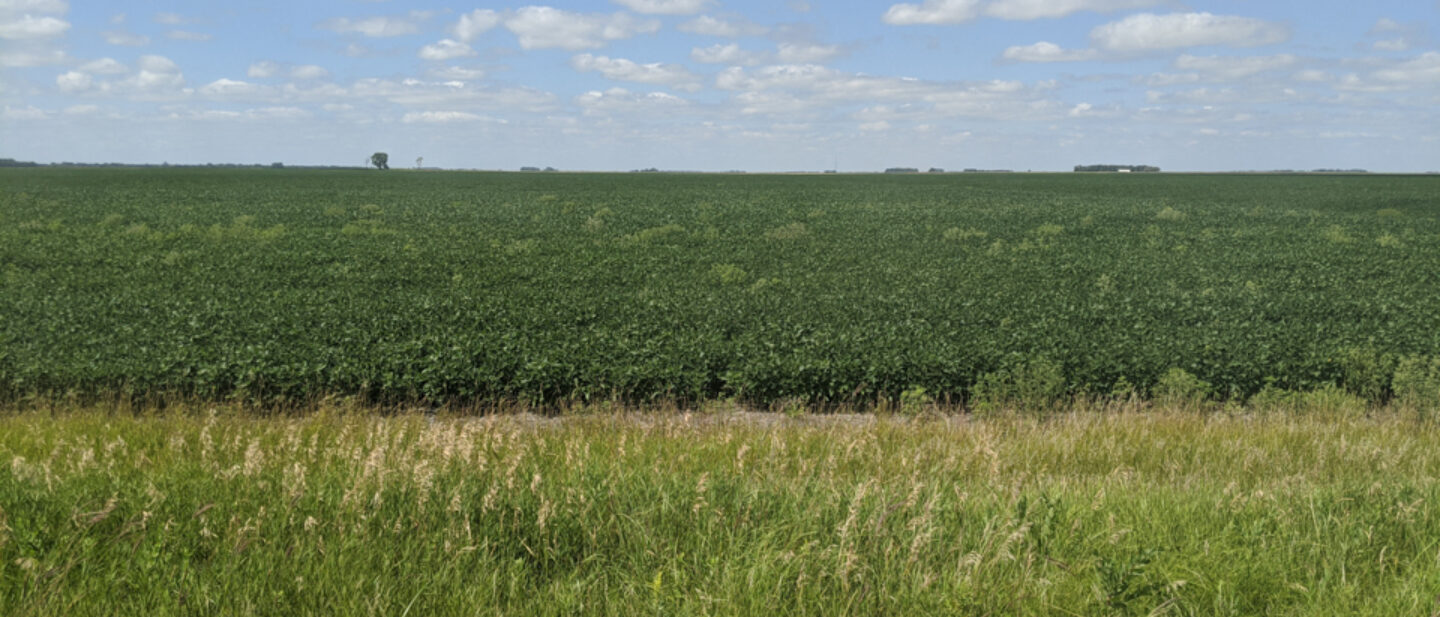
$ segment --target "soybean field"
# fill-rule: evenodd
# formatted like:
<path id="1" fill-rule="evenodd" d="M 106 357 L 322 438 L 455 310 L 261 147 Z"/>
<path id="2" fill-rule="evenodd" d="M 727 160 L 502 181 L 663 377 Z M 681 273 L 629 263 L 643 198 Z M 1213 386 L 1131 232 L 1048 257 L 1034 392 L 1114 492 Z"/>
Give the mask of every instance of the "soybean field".
<path id="1" fill-rule="evenodd" d="M 1440 385 L 1440 178 L 1419 176 L 1044 174 L 797 175 L 507 173 L 268 169 L 82 169 L 0 169 L 0 398 L 125 396 L 286 401 L 337 395 L 382 402 L 744 401 L 866 405 L 905 396 L 970 405 L 995 400 L 1056 400 L 1079 395 L 1157 396 L 1172 391 L 1231 401 L 1266 392 L 1339 388 L 1376 403 Z"/>

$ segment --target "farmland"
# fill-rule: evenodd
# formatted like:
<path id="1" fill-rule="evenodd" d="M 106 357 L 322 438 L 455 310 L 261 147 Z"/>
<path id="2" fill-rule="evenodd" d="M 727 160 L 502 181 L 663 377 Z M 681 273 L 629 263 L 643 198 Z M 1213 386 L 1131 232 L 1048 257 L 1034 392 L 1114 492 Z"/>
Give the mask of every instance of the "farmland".
<path id="1" fill-rule="evenodd" d="M 0 615 L 174 614 L 567 615 L 1436 615 L 1440 426 L 1440 220 L 1435 177 L 1035 175 L 805 176 L 439 173 L 288 170 L 40 170 L 0 171 Z"/>
<path id="2" fill-rule="evenodd" d="M 1440 335 L 1440 222 L 1436 178 L 1340 176 L 1137 176 L 1050 174 L 905 176 L 806 176 L 439 173 L 277 170 L 6 170 L 0 181 L 0 390 L 6 400 L 65 395 L 296 401 L 338 394 L 378 402 L 744 401 L 866 405 L 912 392 L 924 399 L 958 403 L 1173 391 L 1239 401 L 1267 390 L 1300 391 L 1336 386 L 1376 403 L 1436 387 Z"/>

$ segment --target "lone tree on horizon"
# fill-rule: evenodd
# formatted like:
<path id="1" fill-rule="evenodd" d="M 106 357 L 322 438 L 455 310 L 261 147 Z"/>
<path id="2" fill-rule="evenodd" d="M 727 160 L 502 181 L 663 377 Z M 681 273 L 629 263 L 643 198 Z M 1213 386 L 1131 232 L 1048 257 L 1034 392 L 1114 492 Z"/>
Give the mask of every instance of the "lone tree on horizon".
<path id="1" fill-rule="evenodd" d="M 388 170 L 388 154 L 383 152 L 376 152 L 370 156 L 370 162 L 379 169 L 384 170 Z"/>

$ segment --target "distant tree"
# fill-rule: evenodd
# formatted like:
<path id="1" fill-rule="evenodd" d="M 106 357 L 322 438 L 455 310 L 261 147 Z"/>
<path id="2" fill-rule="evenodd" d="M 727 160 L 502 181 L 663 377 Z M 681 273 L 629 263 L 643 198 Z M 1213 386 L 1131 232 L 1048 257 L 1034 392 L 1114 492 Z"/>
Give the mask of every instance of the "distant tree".
<path id="1" fill-rule="evenodd" d="M 382 170 L 388 170 L 388 154 L 383 152 L 377 152 L 371 155 L 370 160 L 371 164 Z"/>
<path id="2" fill-rule="evenodd" d="M 423 164 L 423 157 L 417 157 L 416 162 L 416 169 L 421 169 Z"/>

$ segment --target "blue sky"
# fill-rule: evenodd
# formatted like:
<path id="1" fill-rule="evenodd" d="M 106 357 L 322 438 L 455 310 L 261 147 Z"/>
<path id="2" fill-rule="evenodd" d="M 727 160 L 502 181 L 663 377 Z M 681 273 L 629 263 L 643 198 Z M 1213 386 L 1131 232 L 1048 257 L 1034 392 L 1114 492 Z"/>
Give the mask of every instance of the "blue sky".
<path id="1" fill-rule="evenodd" d="M 626 0 L 524 4 L 337 0 L 212 2 L 0 0 L 0 157 L 56 162 L 361 164 L 372 151 L 388 151 L 393 165 L 499 169 L 532 165 L 574 170 L 676 169 L 765 171 L 839 169 L 864 172 L 893 166 L 1062 170 L 1081 163 L 1147 163 L 1171 170 L 1363 168 L 1379 171 L 1440 170 L 1440 0 L 1193 0 L 921 0 L 906 3 L 808 0 Z"/>

